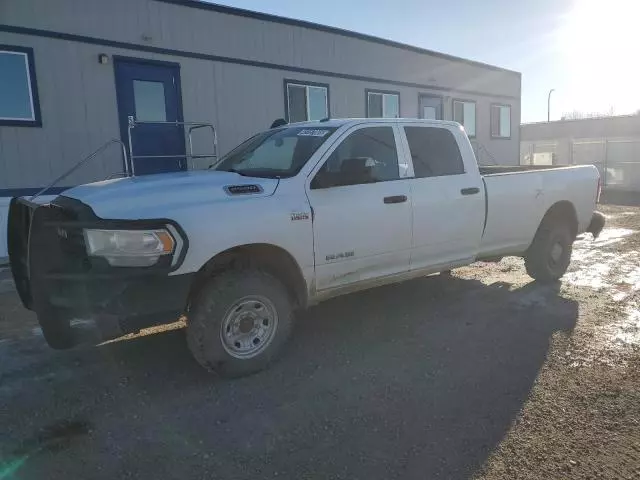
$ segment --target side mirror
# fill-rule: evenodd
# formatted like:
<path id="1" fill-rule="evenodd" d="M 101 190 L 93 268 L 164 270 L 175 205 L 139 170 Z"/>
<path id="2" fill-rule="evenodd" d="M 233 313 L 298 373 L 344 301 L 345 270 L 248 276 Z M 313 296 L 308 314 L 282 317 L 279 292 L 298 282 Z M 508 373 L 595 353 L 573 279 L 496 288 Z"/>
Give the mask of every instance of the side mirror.
<path id="1" fill-rule="evenodd" d="M 333 175 L 325 170 L 322 169 L 316 173 L 310 184 L 310 189 L 320 189 L 329 188 L 334 186 Z"/>

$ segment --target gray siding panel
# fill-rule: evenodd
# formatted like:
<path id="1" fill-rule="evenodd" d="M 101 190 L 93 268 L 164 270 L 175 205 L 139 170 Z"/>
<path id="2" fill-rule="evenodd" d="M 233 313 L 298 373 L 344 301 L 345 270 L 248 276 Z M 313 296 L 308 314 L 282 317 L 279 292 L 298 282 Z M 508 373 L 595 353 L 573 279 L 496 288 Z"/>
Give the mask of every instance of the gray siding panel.
<path id="1" fill-rule="evenodd" d="M 332 117 L 365 117 L 365 89 L 395 90 L 400 92 L 401 116 L 414 117 L 418 114 L 418 93 L 443 96 L 444 119 L 452 119 L 452 98 L 468 98 L 477 102 L 477 150 L 480 143 L 500 163 L 519 163 L 520 75 L 507 72 L 307 28 L 212 12 L 149 0 L 29 0 L 0 0 L 0 23 L 57 32 L 77 34 L 139 45 L 238 58 L 349 75 L 435 86 L 431 89 L 394 85 L 383 82 L 347 79 L 330 75 L 297 73 L 274 67 L 268 68 L 139 51 L 0 31 L 0 43 L 32 47 L 34 51 L 43 123 L 42 128 L 0 127 L 0 189 L 36 187 L 44 185 L 109 139 L 120 137 L 118 122 L 113 63 L 101 66 L 96 59 L 100 53 L 176 62 L 181 66 L 182 98 L 185 121 L 211 122 L 217 127 L 220 153 L 224 153 L 253 133 L 268 127 L 274 119 L 284 116 L 283 78 L 329 84 Z M 60 184 L 71 185 L 102 179 L 122 170 L 121 154 L 113 148 Z M 490 138 L 490 104 L 496 101 L 512 104 L 512 140 L 494 140 Z M 208 135 L 204 132 L 196 134 L 195 153 L 209 153 Z M 481 95 L 458 93 L 459 89 L 485 92 Z M 507 101 L 489 96 L 512 96 Z M 196 163 L 200 168 L 210 161 L 202 160 Z"/>
<path id="2" fill-rule="evenodd" d="M 1 127 L 3 148 L 0 160 L 7 173 L 0 180 L 0 188 L 25 188 L 42 186 L 61 174 L 75 163 L 111 138 L 119 138 L 113 66 L 97 64 L 97 55 L 104 49 L 94 46 L 34 37 L 0 34 L 0 43 L 31 46 L 34 50 L 43 123 L 42 128 L 28 127 Z M 122 170 L 121 154 L 114 148 L 61 182 L 62 186 L 103 179 L 111 174 Z"/>
<path id="3" fill-rule="evenodd" d="M 48 0 L 29 0 L 37 12 L 42 5 L 49 15 L 35 14 L 19 0 L 8 0 L 3 22 L 13 25 L 79 34 L 101 38 L 194 52 L 268 62 L 410 82 L 485 91 L 492 94 L 508 93 L 519 96 L 519 74 L 491 69 L 363 40 L 301 27 L 212 12 L 149 0 L 110 0 L 59 0 L 55 3 Z M 117 12 L 117 18 L 112 21 L 104 21 Z"/>

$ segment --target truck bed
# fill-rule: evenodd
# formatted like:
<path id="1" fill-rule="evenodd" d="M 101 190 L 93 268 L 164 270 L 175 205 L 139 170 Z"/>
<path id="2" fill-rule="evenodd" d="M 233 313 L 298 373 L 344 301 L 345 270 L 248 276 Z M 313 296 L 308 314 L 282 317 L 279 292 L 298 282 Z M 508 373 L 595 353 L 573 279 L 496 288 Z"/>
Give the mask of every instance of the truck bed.
<path id="1" fill-rule="evenodd" d="M 555 204 L 564 201 L 571 203 L 575 211 L 578 223 L 577 233 L 583 232 L 588 226 L 592 216 L 597 194 L 598 173 L 594 166 L 583 165 L 525 166 L 481 166 L 480 170 L 485 185 L 486 197 L 486 224 L 481 243 L 480 256 L 517 255 L 522 254 L 529 246 L 547 210 Z"/>
<path id="2" fill-rule="evenodd" d="M 508 173 L 532 171 L 542 170 L 546 170 L 570 167 L 572 165 L 479 165 L 480 174 L 484 176 Z"/>

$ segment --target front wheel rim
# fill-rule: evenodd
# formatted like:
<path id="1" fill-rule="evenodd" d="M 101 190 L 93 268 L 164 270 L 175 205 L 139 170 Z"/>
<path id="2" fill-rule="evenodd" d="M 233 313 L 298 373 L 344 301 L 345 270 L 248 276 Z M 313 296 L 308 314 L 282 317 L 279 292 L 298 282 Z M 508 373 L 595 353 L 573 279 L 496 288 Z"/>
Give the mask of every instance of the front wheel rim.
<path id="1" fill-rule="evenodd" d="M 250 359 L 262 353 L 272 342 L 278 327 L 278 316 L 274 304 L 267 298 L 260 296 L 246 296 L 236 301 L 227 311 L 221 323 L 220 338 L 225 351 L 232 357 L 242 359 Z"/>

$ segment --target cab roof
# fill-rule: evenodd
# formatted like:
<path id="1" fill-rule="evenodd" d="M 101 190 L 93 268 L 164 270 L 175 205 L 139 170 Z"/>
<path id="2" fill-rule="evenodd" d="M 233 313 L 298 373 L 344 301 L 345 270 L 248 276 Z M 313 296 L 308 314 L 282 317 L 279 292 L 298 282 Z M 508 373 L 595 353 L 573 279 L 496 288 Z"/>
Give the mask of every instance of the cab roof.
<path id="1" fill-rule="evenodd" d="M 381 123 L 385 124 L 422 123 L 430 125 L 445 125 L 457 127 L 460 125 L 456 122 L 450 121 L 407 118 L 335 118 L 316 121 L 311 121 L 292 123 L 285 126 L 307 127 L 311 128 L 332 127 L 336 128 L 348 125 L 348 126 L 366 123 L 371 124 Z"/>

